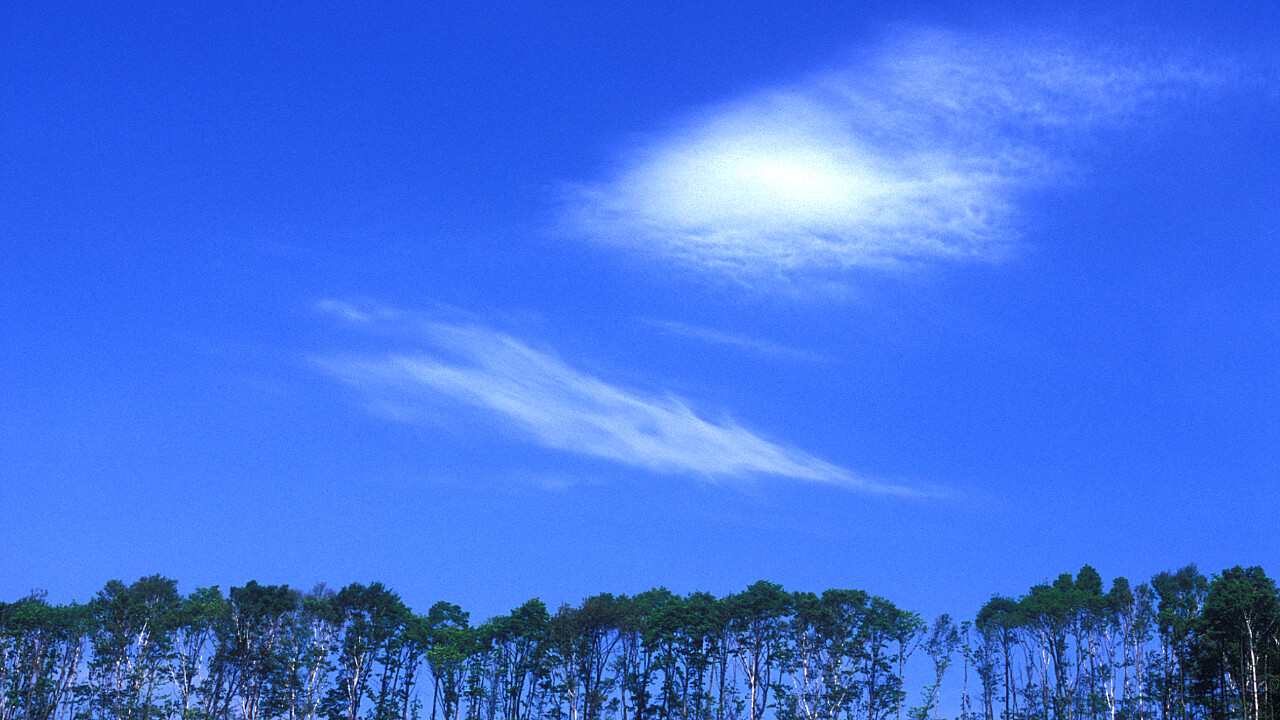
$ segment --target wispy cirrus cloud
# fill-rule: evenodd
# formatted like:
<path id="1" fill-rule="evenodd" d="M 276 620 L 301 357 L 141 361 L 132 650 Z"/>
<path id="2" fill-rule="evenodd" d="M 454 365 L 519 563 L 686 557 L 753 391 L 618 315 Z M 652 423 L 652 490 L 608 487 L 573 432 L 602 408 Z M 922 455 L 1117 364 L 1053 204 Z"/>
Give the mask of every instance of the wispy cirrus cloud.
<path id="1" fill-rule="evenodd" d="M 670 394 L 650 394 L 612 384 L 569 365 L 551 352 L 536 349 L 509 335 L 484 326 L 431 321 L 385 308 L 367 309 L 328 300 L 320 309 L 378 332 L 391 323 L 409 329 L 402 337 L 415 337 L 417 347 L 373 354 L 329 356 L 315 360 L 325 372 L 382 399 L 393 395 L 395 407 L 450 404 L 482 411 L 492 423 L 515 430 L 537 445 L 661 473 L 690 475 L 716 481 L 766 476 L 830 484 L 870 493 L 900 495 L 922 494 L 910 488 L 865 477 L 797 449 L 773 442 L 729 420 L 710 420 L 696 413 L 685 400 Z"/>
<path id="2" fill-rule="evenodd" d="M 564 226 L 571 234 L 754 286 L 836 278 L 856 269 L 884 269 L 945 261 L 997 261 L 1008 256 L 1018 240 L 1018 193 L 1055 177 L 1070 153 L 1064 149 L 1088 132 L 1165 106 L 1172 98 L 1220 81 L 1224 75 L 1170 57 L 1088 47 L 1049 37 L 1022 40 L 915 30 L 902 33 L 847 69 L 747 97 L 709 110 L 679 130 L 653 139 L 630 158 L 613 177 L 571 188 L 564 212 Z"/>
<path id="3" fill-rule="evenodd" d="M 640 318 L 639 322 L 666 333 L 707 343 L 731 347 L 752 353 L 781 359 L 806 362 L 817 362 L 829 360 L 829 357 L 816 353 L 787 346 L 753 337 L 675 321 L 668 321 L 649 318 Z"/>

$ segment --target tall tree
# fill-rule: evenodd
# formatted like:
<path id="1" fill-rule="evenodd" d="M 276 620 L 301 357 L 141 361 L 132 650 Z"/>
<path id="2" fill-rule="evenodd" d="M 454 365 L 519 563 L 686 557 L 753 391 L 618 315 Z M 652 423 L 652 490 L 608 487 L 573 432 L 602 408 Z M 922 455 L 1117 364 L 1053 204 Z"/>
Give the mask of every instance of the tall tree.
<path id="1" fill-rule="evenodd" d="M 868 720 L 880 720 L 892 713 L 896 718 L 900 718 L 906 694 L 903 683 L 907 661 L 918 646 L 920 637 L 925 630 L 925 623 L 916 613 L 900 609 L 884 598 L 873 597 L 869 605 L 870 651 L 867 655 L 867 663 L 871 669 L 868 680 Z M 882 647 L 891 647 L 897 665 L 888 673 L 881 671 Z"/>
<path id="2" fill-rule="evenodd" d="M 918 720 L 937 720 L 937 711 L 940 701 L 942 682 L 947 669 L 951 666 L 954 654 L 961 644 L 960 630 L 948 614 L 944 613 L 935 619 L 923 644 L 924 651 L 930 660 L 934 674 L 932 683 L 927 686 L 923 692 L 923 703 L 912 711 L 912 717 Z"/>
<path id="3" fill-rule="evenodd" d="M 172 660 L 169 666 L 171 681 L 176 691 L 176 705 L 174 710 L 178 718 L 186 718 L 193 715 L 214 716 L 213 706 L 219 705 L 224 684 L 210 676 L 210 660 L 217 652 L 219 637 L 229 638 L 230 606 L 217 586 L 196 589 L 180 602 L 174 613 L 172 627 Z"/>
<path id="4" fill-rule="evenodd" d="M 863 689 L 868 681 L 864 674 L 868 652 L 867 644 L 873 635 L 868 626 L 870 597 L 863 591 L 831 589 L 819 596 L 809 593 L 795 593 L 793 600 L 793 613 L 790 626 L 791 640 L 790 684 L 780 686 L 780 718 L 849 718 L 861 716 Z"/>
<path id="5" fill-rule="evenodd" d="M 1153 576 L 1150 584 L 1157 597 L 1157 623 L 1159 642 L 1158 662 L 1151 668 L 1155 673 L 1150 682 L 1157 695 L 1162 717 L 1166 720 L 1188 720 L 1191 716 L 1190 687 L 1195 624 L 1208 589 L 1208 580 L 1192 563 L 1172 573 L 1162 571 Z"/>
<path id="6" fill-rule="evenodd" d="M 92 632 L 94 618 L 89 607 L 74 605 L 65 607 L 49 606 L 43 592 L 35 592 L 26 598 L 10 604 L 0 603 L 0 720 L 52 720 L 60 713 L 67 716 L 77 713 L 83 693 L 81 667 L 88 638 Z"/>
<path id="7" fill-rule="evenodd" d="M 730 596 L 726 602 L 734 651 L 747 682 L 747 707 L 749 720 L 760 720 L 769 706 L 770 691 L 776 684 L 787 659 L 786 622 L 791 610 L 791 597 L 777 584 L 759 580 L 741 593 Z"/>
<path id="8" fill-rule="evenodd" d="M 337 685 L 327 693 L 324 705 L 326 715 L 332 720 L 358 720 L 365 699 L 369 698 L 375 704 L 375 716 L 380 720 L 389 716 L 394 699 L 399 668 L 395 666 L 393 647 L 410 612 L 397 595 L 376 581 L 367 586 L 356 582 L 346 586 L 333 597 L 331 602 L 344 623 L 343 637 L 337 664 Z M 380 666 L 381 672 L 374 687 L 375 674 L 379 668 L 374 665 Z"/>
<path id="9" fill-rule="evenodd" d="M 535 715 L 540 698 L 539 678 L 547 670 L 550 614 L 542 600 L 533 599 L 512 611 L 509 615 L 496 618 L 487 623 L 488 641 L 496 657 L 496 667 L 500 681 L 495 700 L 499 705 L 500 716 L 509 720 L 518 720 Z"/>
<path id="10" fill-rule="evenodd" d="M 331 657 L 338 651 L 343 619 L 341 613 L 333 602 L 334 592 L 321 583 L 300 598 L 300 602 L 285 625 L 281 651 L 287 680 L 287 720 L 313 720 L 319 715 L 321 702 L 330 687 L 334 665 Z"/>
<path id="11" fill-rule="evenodd" d="M 237 682 L 232 685 L 238 692 L 240 715 L 243 720 L 255 720 L 279 717 L 287 711 L 296 679 L 291 673 L 285 650 L 285 636 L 300 601 L 300 594 L 286 585 L 264 586 L 250 580 L 244 587 L 233 587 L 229 593 L 230 619 L 233 642 L 221 660 L 229 673 Z"/>
<path id="12" fill-rule="evenodd" d="M 431 720 L 436 720 L 437 707 L 441 711 L 443 720 L 458 720 L 465 686 L 470 657 L 475 651 L 477 644 L 475 630 L 469 625 L 469 614 L 456 605 L 440 600 L 431 607 L 426 617 L 429 636 L 429 646 L 426 653 L 426 659 L 433 681 Z"/>
<path id="13" fill-rule="evenodd" d="M 1270 719 L 1275 716 L 1275 697 L 1280 694 L 1276 676 L 1280 673 L 1280 601 L 1275 584 L 1259 567 L 1244 568 L 1236 566 L 1215 577 L 1210 584 L 1196 628 L 1197 683 L 1201 702 L 1214 716 L 1254 720 Z"/>
<path id="14" fill-rule="evenodd" d="M 171 630 L 180 600 L 174 580 L 155 575 L 142 578 L 130 585 L 117 580 L 109 581 L 90 604 L 96 620 L 90 669 L 90 710 L 94 717 L 115 720 L 147 720 L 167 715 L 166 696 L 161 692 L 170 673 L 167 666 L 172 646 Z"/>
<path id="15" fill-rule="evenodd" d="M 980 609 L 974 625 L 984 637 L 998 652 L 1002 671 L 999 685 L 1002 689 L 1004 707 L 1001 717 L 1010 720 L 1015 717 L 1018 710 L 1014 662 L 1018 633 L 1024 622 L 1022 609 L 1016 601 L 1009 597 L 994 596 Z M 995 714 L 988 695 L 986 715 L 988 720 L 993 720 Z"/>

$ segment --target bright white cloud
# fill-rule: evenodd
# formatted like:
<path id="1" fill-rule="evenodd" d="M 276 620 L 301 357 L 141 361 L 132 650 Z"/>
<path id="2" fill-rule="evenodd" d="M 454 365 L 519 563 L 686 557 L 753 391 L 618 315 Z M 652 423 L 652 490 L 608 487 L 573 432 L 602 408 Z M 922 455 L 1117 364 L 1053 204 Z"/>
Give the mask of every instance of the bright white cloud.
<path id="1" fill-rule="evenodd" d="M 570 233 L 749 283 L 840 275 L 854 268 L 881 268 L 946 260 L 996 261 L 1007 255 L 1016 239 L 1017 192 L 1050 179 L 1065 155 L 1057 150 L 1085 132 L 1158 106 L 1158 100 L 1213 81 L 1215 77 L 1184 62 L 1137 60 L 1130 54 L 1074 47 L 1045 38 L 1021 42 L 937 32 L 906 33 L 851 68 L 779 90 L 763 92 L 709 111 L 679 131 L 650 142 L 613 178 L 571 190 L 564 220 Z"/>
<path id="2" fill-rule="evenodd" d="M 608 460 L 661 473 L 687 474 L 715 480 L 769 476 L 832 484 L 872 493 L 907 495 L 919 494 L 908 488 L 868 479 L 799 450 L 774 443 L 727 420 L 716 422 L 697 415 L 684 400 L 672 395 L 654 396 L 616 386 L 572 367 L 550 353 L 537 350 L 505 334 L 480 326 L 428 322 L 415 325 L 429 344 L 430 350 L 352 357 L 329 357 L 318 361 L 327 372 L 378 397 L 380 405 L 403 408 L 446 401 L 479 409 L 493 421 L 516 430 L 541 446 Z M 330 304 L 324 309 L 356 322 L 379 322 L 395 315 L 384 311 L 368 312 L 342 304 Z"/>

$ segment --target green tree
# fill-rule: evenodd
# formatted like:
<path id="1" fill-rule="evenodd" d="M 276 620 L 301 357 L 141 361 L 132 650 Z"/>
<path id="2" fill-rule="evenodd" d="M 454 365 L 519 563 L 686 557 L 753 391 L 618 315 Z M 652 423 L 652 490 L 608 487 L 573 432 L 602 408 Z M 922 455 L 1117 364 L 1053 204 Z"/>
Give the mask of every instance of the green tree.
<path id="1" fill-rule="evenodd" d="M 117 580 L 109 581 L 90 604 L 95 620 L 90 663 L 90 711 L 94 717 L 115 720 L 147 720 L 168 715 L 167 698 L 163 693 L 164 682 L 170 675 L 168 664 L 172 647 L 171 632 L 180 600 L 174 580 L 154 575 L 142 578 L 130 585 Z"/>
<path id="2" fill-rule="evenodd" d="M 33 592 L 29 597 L 10 604 L 0 603 L 0 720 L 52 720 L 61 709 L 71 715 L 75 712 L 83 695 L 81 684 L 81 664 L 94 621 L 89 607 L 76 605 L 64 607 L 49 606 L 42 592 Z"/>
<path id="3" fill-rule="evenodd" d="M 915 720 L 936 720 L 943 678 L 952 661 L 954 654 L 961 644 L 960 629 L 952 620 L 949 614 L 944 613 L 935 619 L 923 644 L 924 651 L 929 658 L 934 672 L 933 682 L 924 689 L 922 705 L 913 709 L 911 716 Z"/>
<path id="4" fill-rule="evenodd" d="M 869 638 L 866 655 L 867 677 L 867 712 L 869 720 L 882 720 L 891 714 L 900 718 L 906 694 L 903 683 L 906 664 L 918 645 L 919 638 L 925 630 L 925 622 L 915 613 L 898 608 L 886 599 L 873 596 L 869 604 Z M 887 653 L 896 661 L 891 667 L 885 659 Z"/>
<path id="5" fill-rule="evenodd" d="M 1275 697 L 1280 691 L 1276 677 L 1280 672 L 1280 603 L 1275 584 L 1259 567 L 1244 568 L 1236 566 L 1215 577 L 1211 582 L 1195 629 L 1197 692 L 1201 702 L 1215 717 L 1248 720 L 1271 719 L 1275 714 Z"/>
<path id="6" fill-rule="evenodd" d="M 542 600 L 533 599 L 512 611 L 509 615 L 496 618 L 486 624 L 487 642 L 496 656 L 496 670 L 499 682 L 495 692 L 500 715 L 510 720 L 518 720 L 535 715 L 541 697 L 538 679 L 547 672 L 550 616 Z"/>
<path id="7" fill-rule="evenodd" d="M 367 586 L 355 582 L 341 589 L 332 599 L 332 606 L 344 623 L 336 685 L 325 695 L 324 712 L 332 720 L 358 720 L 363 702 L 368 697 L 374 704 L 374 717 L 380 720 L 393 714 L 390 709 L 394 704 L 399 669 L 394 662 L 395 644 L 410 613 L 398 596 L 379 583 L 375 582 Z M 382 672 L 377 675 L 377 687 L 372 686 L 378 668 L 374 665 L 380 665 Z"/>
<path id="8" fill-rule="evenodd" d="M 244 587 L 232 588 L 229 594 L 230 626 L 233 642 L 221 659 L 224 669 L 237 681 L 231 686 L 238 691 L 240 716 L 245 720 L 280 717 L 289 709 L 289 698 L 294 692 L 295 678 L 291 676 L 285 650 L 285 637 L 300 602 L 300 594 L 286 585 L 264 586 L 250 580 Z"/>
<path id="9" fill-rule="evenodd" d="M 1208 580 L 1193 564 L 1184 567 L 1173 573 L 1161 572 L 1153 576 L 1150 584 L 1157 597 L 1156 615 L 1159 643 L 1159 650 L 1152 667 L 1151 688 L 1155 690 L 1162 717 L 1168 720 L 1189 720 L 1191 713 L 1190 687 L 1195 626 L 1208 589 Z"/>
<path id="10" fill-rule="evenodd" d="M 726 601 L 728 628 L 733 640 L 733 651 L 747 681 L 746 699 L 749 720 L 758 720 L 763 717 L 769 705 L 770 692 L 780 681 L 781 671 L 785 668 L 788 650 L 786 626 L 791 610 L 791 596 L 779 585 L 762 580 L 755 583 L 742 592 L 729 597 Z"/>
<path id="11" fill-rule="evenodd" d="M 444 720 L 458 720 L 470 658 L 477 650 L 476 632 L 468 623 L 469 615 L 458 606 L 444 601 L 439 601 L 432 606 L 427 615 L 427 631 L 429 635 L 429 646 L 426 653 L 426 660 L 433 679 L 432 707 L 431 720 L 436 720 L 437 707 L 441 712 Z"/>
<path id="12" fill-rule="evenodd" d="M 790 625 L 792 651 L 789 666 L 792 683 L 780 685 L 779 694 L 779 718 L 833 719 L 856 716 L 860 709 L 859 700 L 866 681 L 862 674 L 867 652 L 865 645 L 871 636 L 867 626 L 870 598 L 865 592 L 854 590 L 827 590 L 820 596 L 810 593 L 796 593 L 793 597 L 793 612 Z"/>
<path id="13" fill-rule="evenodd" d="M 986 717 L 990 720 L 994 719 L 993 699 L 995 687 L 999 686 L 1002 690 L 1004 708 L 1000 716 L 1006 720 L 1012 720 L 1018 712 L 1014 660 L 1019 630 L 1025 624 L 1022 609 L 1013 598 L 994 596 L 980 609 L 975 621 L 975 626 L 998 655 L 1001 668 L 1000 681 L 992 684 L 984 702 L 986 707 Z"/>
<path id="14" fill-rule="evenodd" d="M 300 602 L 283 628 L 281 649 L 287 690 L 287 716 L 289 720 L 314 720 L 321 710 L 321 702 L 331 686 L 331 678 L 334 668 L 332 657 L 338 650 L 343 618 L 333 601 L 334 592 L 321 583 L 300 598 Z"/>
<path id="15" fill-rule="evenodd" d="M 214 717 L 213 706 L 218 705 L 224 685 L 210 678 L 210 658 L 216 651 L 220 631 L 229 627 L 230 606 L 217 586 L 195 590 L 180 602 L 174 612 L 171 628 L 172 658 L 169 665 L 170 679 L 177 695 L 175 713 L 178 718 L 201 717 Z"/>

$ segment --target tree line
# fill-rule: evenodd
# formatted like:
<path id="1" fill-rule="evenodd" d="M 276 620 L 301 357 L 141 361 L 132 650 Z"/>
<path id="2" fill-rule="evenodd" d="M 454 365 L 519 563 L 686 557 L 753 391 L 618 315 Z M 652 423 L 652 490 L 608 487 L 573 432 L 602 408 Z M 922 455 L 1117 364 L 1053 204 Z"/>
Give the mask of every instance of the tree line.
<path id="1" fill-rule="evenodd" d="M 970 620 L 957 622 L 945 614 L 931 621 L 862 590 L 791 592 L 765 580 L 721 598 L 700 591 L 683 597 L 661 588 L 629 596 L 604 593 L 552 611 L 533 599 L 508 613 L 474 625 L 462 607 L 441 601 L 419 615 L 381 583 L 300 591 L 280 584 L 201 588 L 183 597 L 174 580 L 156 575 L 128 584 L 113 579 L 86 604 L 50 605 L 41 593 L 0 605 L 0 720 L 651 720 L 941 720 L 944 705 L 955 720 L 1275 720 L 1280 694 L 1280 595 L 1262 569 L 1234 567 L 1210 578 L 1191 565 L 1134 587 L 1122 577 L 1105 586 L 1097 571 L 1087 566 L 1014 597 L 995 596 Z M 909 660 L 927 677 L 917 694 L 908 692 L 903 679 Z M 952 693 L 943 703 L 943 679 Z"/>

